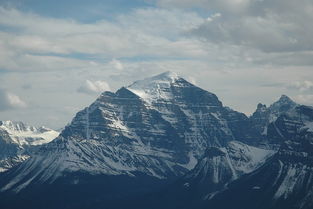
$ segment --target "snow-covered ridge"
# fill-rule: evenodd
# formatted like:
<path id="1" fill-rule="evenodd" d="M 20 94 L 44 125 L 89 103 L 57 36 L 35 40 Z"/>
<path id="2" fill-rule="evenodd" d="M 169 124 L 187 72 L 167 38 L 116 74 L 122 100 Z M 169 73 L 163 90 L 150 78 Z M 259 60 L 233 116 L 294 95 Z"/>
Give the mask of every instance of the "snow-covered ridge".
<path id="1" fill-rule="evenodd" d="M 57 137 L 59 133 L 51 129 L 43 127 L 36 127 L 27 125 L 22 122 L 0 121 L 0 172 L 3 172 L 12 168 L 24 161 L 30 157 L 34 146 L 40 145 L 51 142 L 55 138 Z"/>
<path id="2" fill-rule="evenodd" d="M 220 174 L 218 170 L 223 170 L 223 172 L 229 170 L 231 173 L 228 181 L 234 180 L 241 176 L 241 175 L 249 173 L 255 170 L 259 167 L 270 157 L 276 152 L 272 150 L 263 149 L 255 147 L 236 141 L 230 141 L 226 147 L 216 148 L 212 150 L 208 150 L 207 154 L 199 163 L 195 168 L 189 175 L 189 177 L 194 176 L 194 177 L 199 175 L 203 176 L 207 176 L 207 172 L 213 172 L 213 179 L 212 179 L 214 183 L 219 183 L 220 180 L 218 180 L 221 176 L 226 174 Z M 211 151 L 219 152 L 219 154 L 212 155 Z M 212 164 L 217 164 L 213 167 Z"/>
<path id="3" fill-rule="evenodd" d="M 229 142 L 228 146 L 226 149 L 231 159 L 232 163 L 236 170 L 240 175 L 252 172 L 260 166 L 270 157 L 275 153 L 275 151 L 266 149 L 259 148 L 247 145 L 243 143 L 236 141 L 231 141 L 233 142 Z"/>
<path id="4" fill-rule="evenodd" d="M 0 129 L 1 129 L 7 132 L 12 140 L 12 142 L 17 144 L 21 146 L 28 145 L 39 145 L 51 142 L 54 139 L 59 135 L 59 132 L 53 130 L 45 127 L 36 127 L 27 125 L 22 122 L 4 121 L 0 121 Z"/>
<path id="5" fill-rule="evenodd" d="M 198 196 L 205 200 L 213 198 L 217 194 L 227 189 L 229 184 L 233 181 L 238 179 L 245 174 L 248 174 L 254 171 L 263 165 L 276 151 L 254 147 L 238 141 L 231 141 L 224 147 L 218 147 L 214 146 L 207 149 L 202 159 L 198 163 L 193 170 L 190 171 L 184 178 L 183 185 L 190 185 L 191 188 L 196 187 L 199 192 Z"/>

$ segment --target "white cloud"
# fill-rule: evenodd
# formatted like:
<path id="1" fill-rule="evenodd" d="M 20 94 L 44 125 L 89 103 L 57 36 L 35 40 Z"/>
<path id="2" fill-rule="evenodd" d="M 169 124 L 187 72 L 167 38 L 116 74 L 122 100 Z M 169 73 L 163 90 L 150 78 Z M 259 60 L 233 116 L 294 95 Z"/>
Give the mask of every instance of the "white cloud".
<path id="1" fill-rule="evenodd" d="M 308 91 L 313 92 L 313 82 L 308 80 L 303 80 L 305 81 L 298 81 L 294 82 L 288 86 L 291 88 L 294 88 L 301 92 L 305 92 Z"/>
<path id="2" fill-rule="evenodd" d="M 108 64 L 110 65 L 114 68 L 113 69 L 119 70 L 123 70 L 124 68 L 124 67 L 121 61 L 120 61 L 116 59 L 112 59 L 110 63 Z"/>
<path id="3" fill-rule="evenodd" d="M 0 89 L 0 111 L 4 111 L 10 109 L 20 108 L 24 108 L 26 107 L 26 103 L 18 96 L 14 94 L 3 89 Z"/>
<path id="4" fill-rule="evenodd" d="M 313 33 L 313 28 L 307 27 L 307 23 L 313 21 L 313 1 L 301 0 L 296 2 L 292 0 L 270 0 L 258 1 L 254 0 L 234 1 L 224 0 L 217 4 L 215 0 L 207 0 L 207 5 L 210 5 L 210 10 L 222 12 L 222 17 L 210 22 L 206 22 L 195 31 L 196 34 L 206 38 L 210 41 L 227 43 L 257 48 L 266 52 L 293 52 L 313 50 L 313 37 L 309 34 Z M 232 7 L 232 4 L 240 5 L 240 13 L 232 13 L 227 10 L 223 10 L 224 7 Z"/>
<path id="5" fill-rule="evenodd" d="M 78 92 L 90 94 L 91 93 L 100 93 L 106 91 L 110 91 L 110 87 L 108 83 L 104 81 L 100 81 L 100 80 L 92 82 L 93 81 L 87 80 L 86 81 L 82 86 L 78 88 Z"/>
<path id="6" fill-rule="evenodd" d="M 164 8 L 197 8 L 206 9 L 209 14 L 211 14 L 203 24 L 191 32 L 195 36 L 205 40 L 211 44 L 215 44 L 221 47 L 239 46 L 252 57 L 251 62 L 263 65 L 267 63 L 279 65 L 292 65 L 296 66 L 303 65 L 312 65 L 313 63 L 311 58 L 313 53 L 313 27 L 308 27 L 308 23 L 313 22 L 313 1 L 309 0 L 300 0 L 298 1 L 290 0 L 197 0 L 156 0 L 157 4 Z M 213 14 L 222 14 L 217 19 Z"/>
<path id="7" fill-rule="evenodd" d="M 197 58 L 206 54 L 201 42 L 197 40 L 183 37 L 183 33 L 199 25 L 205 20 L 193 12 L 185 12 L 177 10 L 157 9 L 136 9 L 129 13 L 117 15 L 113 22 L 103 20 L 91 23 L 81 23 L 73 20 L 49 18 L 30 13 L 26 13 L 15 9 L 0 7 L 0 25 L 10 29 L 5 31 L 0 32 L 0 67 L 7 70 L 25 70 L 29 71 L 69 69 L 87 67 L 89 62 L 83 60 L 75 56 L 79 54 L 88 58 L 97 60 L 112 59 L 122 57 L 130 58 L 134 57 L 169 58 L 187 57 Z M 115 62 L 115 67 L 121 68 L 121 65 Z"/>
<path id="8" fill-rule="evenodd" d="M 220 11 L 224 11 L 236 13 L 240 12 L 248 7 L 252 1 L 253 0 L 157 0 L 157 4 L 162 7 L 166 7 L 175 8 L 179 7 L 184 8 L 199 8 L 211 10 L 216 9 L 214 10 Z"/>
<path id="9" fill-rule="evenodd" d="M 295 98 L 297 102 L 301 104 L 312 105 L 313 103 L 313 94 L 299 94 L 301 95 L 297 95 Z"/>
<path id="10" fill-rule="evenodd" d="M 136 80 L 169 70 L 174 71 L 205 89 L 217 94 L 226 105 L 247 113 L 253 112 L 258 101 L 269 104 L 283 93 L 295 98 L 299 95 L 310 95 L 308 85 L 302 81 L 313 81 L 313 63 L 311 46 L 312 32 L 308 25 L 311 21 L 310 2 L 302 3 L 274 0 L 243 0 L 161 0 L 158 5 L 162 4 L 162 8 L 136 8 L 125 13 L 112 15 L 111 20 L 83 23 L 76 20 L 46 17 L 14 9 L 0 8 L 0 25 L 7 30 L 0 30 L 0 70 L 7 70 L 0 77 L 0 88 L 6 88 L 27 99 L 28 107 L 0 113 L 3 118 L 19 120 L 28 120 L 32 123 L 45 125 L 59 128 L 66 124 L 76 112 L 94 101 L 99 93 L 106 90 L 115 90 Z M 200 7 L 208 10 L 198 13 L 189 7 Z M 31 88 L 24 88 L 25 84 L 31 84 Z M 41 115 L 46 115 L 48 119 L 43 119 Z M 289 84 L 294 84 L 292 89 Z M 110 81 L 109 85 L 104 81 Z"/>

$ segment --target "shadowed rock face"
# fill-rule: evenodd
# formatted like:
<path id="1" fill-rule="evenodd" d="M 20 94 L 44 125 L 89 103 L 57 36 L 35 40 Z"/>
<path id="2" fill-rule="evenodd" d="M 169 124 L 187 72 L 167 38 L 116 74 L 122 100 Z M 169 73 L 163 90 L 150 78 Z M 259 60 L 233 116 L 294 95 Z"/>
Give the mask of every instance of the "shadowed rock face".
<path id="1" fill-rule="evenodd" d="M 0 145 L 1 149 L 0 156 L 0 170 L 1 172 L 5 171 L 10 168 L 17 164 L 20 161 L 14 162 L 14 158 L 18 156 L 19 152 L 19 146 L 16 144 L 12 143 L 11 139 L 8 133 L 4 130 L 1 130 L 0 128 Z"/>

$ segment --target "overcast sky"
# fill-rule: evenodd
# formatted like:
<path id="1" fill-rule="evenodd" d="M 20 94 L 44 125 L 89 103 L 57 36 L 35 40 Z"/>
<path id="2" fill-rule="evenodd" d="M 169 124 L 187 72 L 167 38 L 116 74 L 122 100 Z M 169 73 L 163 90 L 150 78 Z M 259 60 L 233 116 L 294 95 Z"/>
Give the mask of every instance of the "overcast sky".
<path id="1" fill-rule="evenodd" d="M 260 101 L 268 105 L 279 98 L 281 94 L 286 94 L 299 103 L 313 105 L 313 0 L 87 0 L 69 0 L 65 1 L 43 0 L 0 0 L 0 120 L 16 120 L 54 128 L 61 128 L 70 121 L 76 112 L 93 102 L 102 91 L 108 90 L 115 91 L 122 86 L 126 86 L 137 80 L 166 71 L 173 71 L 195 84 L 217 95 L 225 105 L 249 115 L 253 112 Z"/>

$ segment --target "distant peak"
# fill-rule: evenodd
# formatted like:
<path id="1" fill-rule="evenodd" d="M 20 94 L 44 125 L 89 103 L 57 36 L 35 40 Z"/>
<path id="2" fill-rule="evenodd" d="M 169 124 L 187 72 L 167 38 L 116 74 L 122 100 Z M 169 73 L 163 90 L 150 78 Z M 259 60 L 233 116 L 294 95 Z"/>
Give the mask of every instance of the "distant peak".
<path id="1" fill-rule="evenodd" d="M 283 94 L 282 96 L 281 94 L 281 96 L 278 101 L 278 102 L 287 103 L 295 103 L 291 98 Z"/>
<path id="2" fill-rule="evenodd" d="M 266 107 L 266 105 L 261 103 L 260 102 L 257 106 L 258 111 L 259 110 L 267 108 Z"/>
<path id="3" fill-rule="evenodd" d="M 287 99 L 292 100 L 286 95 L 282 94 L 280 98 L 280 100 L 283 99 Z"/>
<path id="4" fill-rule="evenodd" d="M 296 103 L 291 99 L 287 96 L 286 95 L 282 95 L 279 99 L 270 106 L 270 109 L 278 109 L 276 108 L 280 109 L 282 107 L 289 109 L 292 108 L 298 104 Z"/>
<path id="5" fill-rule="evenodd" d="M 44 126 L 36 127 L 20 121 L 15 121 L 7 120 L 5 121 L 0 121 L 0 127 L 4 127 L 11 130 L 29 130 L 33 131 L 38 129 L 39 130 L 46 131 L 53 130 Z"/>
<path id="6" fill-rule="evenodd" d="M 13 121 L 7 120 L 5 121 L 0 121 L 0 125 L 7 126 L 24 125 L 26 125 L 22 122 L 18 121 Z"/>

